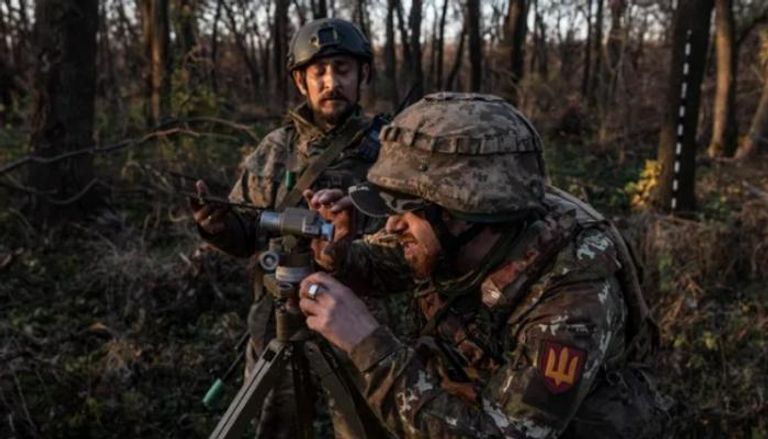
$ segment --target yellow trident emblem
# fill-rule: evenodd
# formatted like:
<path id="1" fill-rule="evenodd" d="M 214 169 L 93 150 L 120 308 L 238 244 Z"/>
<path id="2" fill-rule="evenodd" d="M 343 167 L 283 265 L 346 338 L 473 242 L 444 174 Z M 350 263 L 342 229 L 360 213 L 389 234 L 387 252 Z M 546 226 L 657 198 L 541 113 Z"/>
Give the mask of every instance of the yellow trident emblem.
<path id="1" fill-rule="evenodd" d="M 562 391 L 566 390 L 576 381 L 578 373 L 580 369 L 579 364 L 583 354 L 575 349 L 573 351 L 565 346 L 559 346 L 559 356 L 556 348 L 549 344 L 547 351 L 547 356 L 546 365 L 544 373 L 545 377 L 554 381 L 554 387 L 558 390 Z"/>
<path id="2" fill-rule="evenodd" d="M 574 356 L 569 358 L 569 354 L 568 349 L 562 349 L 560 352 L 559 359 L 555 360 L 557 355 L 554 349 L 550 347 L 549 351 L 546 368 L 545 376 L 553 379 L 558 387 L 562 383 L 573 384 L 575 377 L 578 364 L 579 358 Z"/>

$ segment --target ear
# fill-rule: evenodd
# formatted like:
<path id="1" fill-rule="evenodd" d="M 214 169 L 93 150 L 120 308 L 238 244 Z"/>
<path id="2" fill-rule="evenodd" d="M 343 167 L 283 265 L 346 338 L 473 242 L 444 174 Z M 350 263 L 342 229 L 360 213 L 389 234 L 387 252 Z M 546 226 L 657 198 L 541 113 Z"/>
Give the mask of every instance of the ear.
<path id="1" fill-rule="evenodd" d="M 298 90 L 301 94 L 301 95 L 306 97 L 308 93 L 304 79 L 303 71 L 297 69 L 292 72 L 292 77 L 295 85 Z"/>
<path id="2" fill-rule="evenodd" d="M 362 84 L 366 84 L 368 83 L 370 79 L 371 70 L 371 66 L 369 63 L 365 63 L 362 65 L 360 83 Z"/>

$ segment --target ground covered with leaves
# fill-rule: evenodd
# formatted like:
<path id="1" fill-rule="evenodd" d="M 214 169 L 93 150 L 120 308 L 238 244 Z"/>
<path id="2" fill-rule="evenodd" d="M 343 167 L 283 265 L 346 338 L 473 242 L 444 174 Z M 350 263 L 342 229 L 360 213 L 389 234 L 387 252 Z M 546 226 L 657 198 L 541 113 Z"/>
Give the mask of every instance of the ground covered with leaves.
<path id="1" fill-rule="evenodd" d="M 68 222 L 42 231 L 26 217 L 16 195 L 2 194 L 5 207 L 0 213 L 0 413 L 0 437 L 205 437 L 213 427 L 218 413 L 207 410 L 200 402 L 212 379 L 235 359 L 234 348 L 244 328 L 250 297 L 248 262 L 221 255 L 201 245 L 186 209 L 185 193 L 191 190 L 194 177 L 205 175 L 219 194 L 224 195 L 240 156 L 248 150 L 248 138 L 235 127 L 226 133 L 229 142 L 182 138 L 183 132 L 151 142 L 150 149 L 138 149 L 101 161 L 114 177 L 110 208 L 84 222 Z M 759 438 L 768 436 L 768 308 L 768 164 L 700 163 L 698 213 L 684 219 L 635 210 L 653 177 L 642 157 L 584 154 L 584 146 L 550 148 L 548 158 L 554 182 L 608 212 L 633 242 L 644 264 L 646 293 L 662 331 L 663 345 L 657 363 L 664 391 L 677 399 L 676 432 L 681 437 L 738 437 Z M 229 398 L 239 383 L 232 379 Z"/>

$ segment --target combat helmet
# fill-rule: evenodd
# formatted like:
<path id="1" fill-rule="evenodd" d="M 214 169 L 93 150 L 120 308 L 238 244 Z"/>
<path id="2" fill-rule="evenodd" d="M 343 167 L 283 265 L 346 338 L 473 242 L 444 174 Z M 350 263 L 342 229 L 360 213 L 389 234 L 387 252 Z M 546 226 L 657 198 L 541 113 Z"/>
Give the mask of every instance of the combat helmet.
<path id="1" fill-rule="evenodd" d="M 356 25 L 348 21 L 336 18 L 324 18 L 311 21 L 300 28 L 293 36 L 290 43 L 287 65 L 289 71 L 306 66 L 318 58 L 331 55 L 344 54 L 350 55 L 370 64 L 373 58 L 372 49 L 369 41 Z"/>
<path id="2" fill-rule="evenodd" d="M 379 158 L 366 175 L 369 183 L 350 188 L 350 196 L 358 209 L 371 216 L 381 216 L 413 210 L 432 204 L 447 210 L 457 217 L 475 222 L 503 222 L 513 220 L 532 211 L 542 211 L 546 177 L 543 164 L 541 139 L 531 123 L 514 107 L 501 98 L 493 95 L 442 92 L 428 95 L 402 112 L 388 125 L 383 128 L 380 135 L 381 147 Z"/>

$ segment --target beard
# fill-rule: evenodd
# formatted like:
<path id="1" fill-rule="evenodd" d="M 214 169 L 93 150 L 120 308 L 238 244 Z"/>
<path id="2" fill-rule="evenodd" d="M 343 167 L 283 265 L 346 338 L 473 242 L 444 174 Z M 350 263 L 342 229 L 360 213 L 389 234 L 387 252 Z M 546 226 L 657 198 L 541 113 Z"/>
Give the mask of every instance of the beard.
<path id="1" fill-rule="evenodd" d="M 426 279 L 430 277 L 436 265 L 437 257 L 429 252 L 426 246 L 414 239 L 404 238 L 400 243 L 403 249 L 405 259 L 409 266 L 414 276 L 417 280 Z"/>
<path id="2" fill-rule="evenodd" d="M 323 122 L 329 125 L 336 126 L 345 120 L 353 110 L 354 106 L 350 100 L 345 96 L 337 92 L 331 92 L 327 93 L 320 97 L 317 106 L 312 108 L 314 115 Z M 330 102 L 332 108 L 327 108 Z"/>

